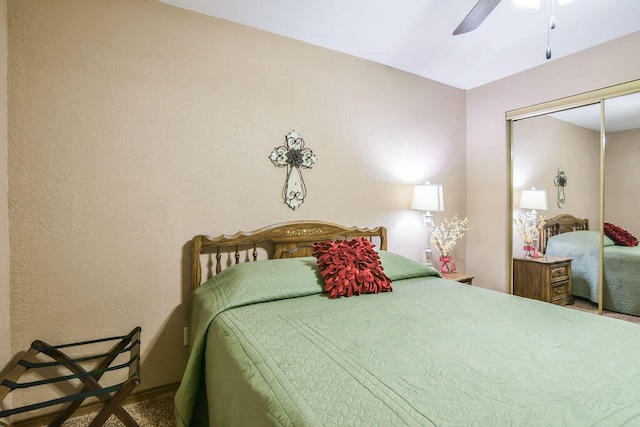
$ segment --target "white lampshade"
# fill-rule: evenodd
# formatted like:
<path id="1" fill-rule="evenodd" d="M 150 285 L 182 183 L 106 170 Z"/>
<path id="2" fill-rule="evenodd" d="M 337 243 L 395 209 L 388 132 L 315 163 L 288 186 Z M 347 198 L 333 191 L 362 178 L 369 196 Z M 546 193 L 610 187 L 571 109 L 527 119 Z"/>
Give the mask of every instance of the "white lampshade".
<path id="1" fill-rule="evenodd" d="M 546 190 L 536 190 L 534 187 L 530 190 L 522 190 L 521 194 L 520 203 L 520 209 L 544 210 L 548 210 Z"/>
<path id="2" fill-rule="evenodd" d="M 443 185 L 439 184 L 425 184 L 423 185 L 415 185 L 413 189 L 413 194 L 411 208 L 415 210 L 430 211 L 440 212 L 444 211 Z"/>

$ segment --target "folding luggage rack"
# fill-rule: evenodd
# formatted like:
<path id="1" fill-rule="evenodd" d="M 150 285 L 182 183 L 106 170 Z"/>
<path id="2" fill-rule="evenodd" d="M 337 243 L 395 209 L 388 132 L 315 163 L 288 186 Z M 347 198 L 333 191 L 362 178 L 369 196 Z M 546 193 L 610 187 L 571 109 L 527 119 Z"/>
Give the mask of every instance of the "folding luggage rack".
<path id="1" fill-rule="evenodd" d="M 10 392 L 55 383 L 71 382 L 76 385 L 72 394 L 49 400 L 25 405 L 17 408 L 0 411 L 0 419 L 26 412 L 60 404 L 68 404 L 49 426 L 59 426 L 77 410 L 85 399 L 95 396 L 104 406 L 88 426 L 94 427 L 103 425 L 112 414 L 116 415 L 121 422 L 128 427 L 139 427 L 137 423 L 121 406 L 122 402 L 141 381 L 140 372 L 140 327 L 136 327 L 127 335 L 53 346 L 38 340 L 34 341 L 30 348 L 20 360 L 16 362 L 8 374 L 0 383 L 0 405 Z M 109 341 L 118 341 L 105 354 L 83 355 L 74 359 L 62 351 L 75 347 L 95 345 Z M 102 386 L 99 381 L 105 373 L 128 368 L 127 380 L 114 385 Z M 38 380 L 18 382 L 25 372 L 33 372 L 37 370 Z M 87 370 L 81 365 L 91 361 L 96 361 L 97 365 L 92 370 Z M 118 356 L 129 354 L 128 360 L 112 365 Z M 59 371 L 65 369 L 71 372 L 67 375 L 60 375 Z M 79 389 L 75 380 L 79 380 L 83 387 Z M 53 377 L 48 371 L 56 371 Z M 9 426 L 1 421 L 0 426 Z"/>

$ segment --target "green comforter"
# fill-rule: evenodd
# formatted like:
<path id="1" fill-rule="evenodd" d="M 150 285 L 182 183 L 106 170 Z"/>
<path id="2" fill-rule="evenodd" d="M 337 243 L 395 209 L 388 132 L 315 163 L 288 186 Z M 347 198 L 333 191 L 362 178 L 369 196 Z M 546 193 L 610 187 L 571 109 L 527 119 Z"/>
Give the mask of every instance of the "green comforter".
<path id="1" fill-rule="evenodd" d="M 632 247 L 615 245 L 613 241 L 605 236 L 604 241 L 604 268 L 603 309 L 640 316 L 640 246 Z M 546 254 L 568 257 L 572 257 L 572 279 L 573 295 L 586 298 L 597 304 L 599 297 L 599 258 L 600 236 L 597 231 L 575 231 L 554 236 L 549 239 Z"/>
<path id="2" fill-rule="evenodd" d="M 208 411 L 210 425 L 229 426 L 438 425 L 623 425 L 640 417 L 640 326 L 433 277 L 436 272 L 393 254 L 380 253 L 385 270 L 393 280 L 393 292 L 331 300 L 321 293 L 322 283 L 312 258 L 257 262 L 227 269 L 195 293 L 191 308 L 192 354 L 175 401 L 178 426 L 194 425 Z M 206 382 L 208 408 L 197 401 Z"/>

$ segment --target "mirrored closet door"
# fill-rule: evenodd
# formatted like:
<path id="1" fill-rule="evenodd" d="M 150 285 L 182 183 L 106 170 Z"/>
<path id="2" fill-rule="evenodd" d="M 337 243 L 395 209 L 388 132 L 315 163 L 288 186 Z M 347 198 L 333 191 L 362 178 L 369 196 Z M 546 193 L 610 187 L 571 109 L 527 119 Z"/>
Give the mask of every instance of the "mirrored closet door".
<path id="1" fill-rule="evenodd" d="M 640 219 L 637 214 L 640 207 L 640 134 L 640 92 L 604 100 L 604 126 L 605 136 L 604 171 L 604 212 L 605 234 L 613 237 L 604 240 L 603 255 L 603 296 L 602 306 L 605 310 L 640 316 L 640 249 L 637 245 L 637 238 L 640 234 Z"/>
<path id="2" fill-rule="evenodd" d="M 640 96 L 640 80 L 620 85 L 513 111 L 507 112 L 509 159 L 509 205 L 510 261 L 513 293 L 561 304 L 570 303 L 574 296 L 597 305 L 601 314 L 603 307 L 614 311 L 629 312 L 629 305 L 636 307 L 640 316 L 640 286 L 636 286 L 639 301 L 612 304 L 610 289 L 602 284 L 611 267 L 618 267 L 618 260 L 609 261 L 605 270 L 604 265 L 609 252 L 620 251 L 619 244 L 612 246 L 604 234 L 604 224 L 629 223 L 634 212 L 639 203 L 633 190 L 640 178 L 622 170 L 631 167 L 630 161 L 640 165 L 640 125 L 629 123 L 640 119 L 640 108 L 634 103 Z M 572 278 L 560 276 L 546 281 L 530 277 L 533 271 L 547 271 L 564 272 Z M 625 230 L 640 235 L 640 220 Z M 638 252 L 637 269 L 633 274 L 640 278 L 640 252 Z M 527 266 L 526 275 L 523 280 L 523 266 Z"/>

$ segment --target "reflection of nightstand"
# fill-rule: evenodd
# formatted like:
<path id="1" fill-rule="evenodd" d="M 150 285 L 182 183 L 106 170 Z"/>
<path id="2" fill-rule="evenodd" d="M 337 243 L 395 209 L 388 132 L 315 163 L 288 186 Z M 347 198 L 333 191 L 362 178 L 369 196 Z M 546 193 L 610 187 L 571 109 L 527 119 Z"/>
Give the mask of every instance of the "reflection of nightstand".
<path id="1" fill-rule="evenodd" d="M 463 273 L 456 272 L 452 272 L 450 273 L 441 273 L 444 279 L 457 281 L 462 283 L 466 283 L 470 285 L 472 285 L 472 280 L 473 280 L 475 276 L 469 275 L 467 275 Z"/>
<path id="2" fill-rule="evenodd" d="M 540 258 L 513 258 L 513 294 L 543 301 L 550 302 L 560 305 L 573 304 L 571 273 L 571 258 L 558 257 L 546 255 Z"/>

